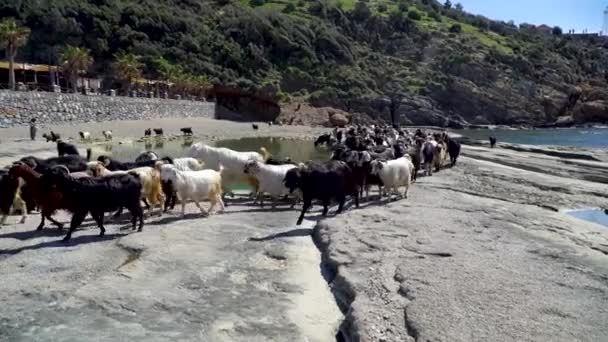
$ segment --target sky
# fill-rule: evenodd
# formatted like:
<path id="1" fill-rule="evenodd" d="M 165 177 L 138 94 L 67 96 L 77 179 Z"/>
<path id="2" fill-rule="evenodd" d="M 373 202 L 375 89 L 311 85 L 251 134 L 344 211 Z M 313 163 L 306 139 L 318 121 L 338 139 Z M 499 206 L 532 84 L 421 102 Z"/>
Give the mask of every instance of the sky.
<path id="1" fill-rule="evenodd" d="M 496 19 L 506 21 L 512 20 L 517 24 L 525 22 L 538 25 L 542 24 L 546 24 L 550 26 L 559 26 L 566 32 L 572 28 L 581 33 L 585 28 L 590 32 L 598 32 L 602 29 L 603 21 L 603 12 L 608 4 L 608 0 L 452 0 L 453 4 L 460 2 L 466 11 L 470 13 L 483 15 L 491 19 Z"/>

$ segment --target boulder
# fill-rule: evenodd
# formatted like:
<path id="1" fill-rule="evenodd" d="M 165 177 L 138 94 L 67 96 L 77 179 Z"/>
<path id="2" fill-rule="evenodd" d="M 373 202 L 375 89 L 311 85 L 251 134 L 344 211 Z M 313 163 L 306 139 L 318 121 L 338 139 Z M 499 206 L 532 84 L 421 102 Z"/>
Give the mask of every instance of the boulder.
<path id="1" fill-rule="evenodd" d="M 329 117 L 329 121 L 333 127 L 345 127 L 349 122 L 348 118 L 344 115 L 343 114 L 335 113 Z"/>
<path id="2" fill-rule="evenodd" d="M 589 102 L 579 103 L 574 109 L 574 119 L 577 123 L 594 122 L 608 122 L 608 101 L 597 100 Z"/>

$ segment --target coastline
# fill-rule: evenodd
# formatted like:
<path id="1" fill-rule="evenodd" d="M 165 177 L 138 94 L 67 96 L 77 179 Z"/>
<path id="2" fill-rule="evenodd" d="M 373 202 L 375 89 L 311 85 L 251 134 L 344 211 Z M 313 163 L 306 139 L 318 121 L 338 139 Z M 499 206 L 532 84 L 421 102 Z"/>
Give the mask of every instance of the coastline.
<path id="1" fill-rule="evenodd" d="M 347 341 L 484 340 L 519 341 L 525 340 L 594 341 L 608 339 L 608 314 L 603 305 L 608 297 L 608 228 L 567 216 L 562 210 L 608 206 L 608 158 L 597 151 L 569 150 L 531 146 L 499 144 L 496 149 L 465 144 L 457 166 L 420 179 L 410 189 L 410 198 L 387 204 L 372 202 L 304 228 L 294 227 L 297 211 L 261 209 L 248 203 L 233 203 L 227 213 L 201 220 L 190 206 L 187 220 L 176 220 L 172 215 L 148 220 L 143 233 L 130 234 L 118 224 L 108 224 L 108 238 L 100 240 L 94 226 L 76 232 L 75 242 L 66 247 L 57 241 L 61 235 L 48 228 L 40 236 L 30 230 L 38 221 L 33 214 L 26 224 L 0 227 L 0 262 L 5 274 L 0 300 L 7 304 L 0 311 L 0 329 L 10 337 L 50 338 L 105 331 L 101 337 L 166 340 L 206 338 L 210 340 L 326 341 L 334 337 L 342 317 L 336 306 L 346 315 L 339 329 Z M 164 119 L 160 120 L 50 126 L 68 137 L 87 127 L 97 137 L 105 128 L 114 130 L 115 139 L 139 137 L 145 128 L 159 126 L 169 135 L 188 125 L 193 127 L 197 141 L 258 136 L 280 136 L 310 139 L 328 129 L 297 126 L 265 126 L 254 132 L 250 124 L 208 119 Z M 51 143 L 10 140 L 25 137 L 26 129 L 0 129 L 3 149 L 0 161 L 4 165 L 26 154 L 55 155 L 55 146 Z M 325 277 L 338 304 L 333 301 L 319 269 L 319 259 L 329 274 Z"/>

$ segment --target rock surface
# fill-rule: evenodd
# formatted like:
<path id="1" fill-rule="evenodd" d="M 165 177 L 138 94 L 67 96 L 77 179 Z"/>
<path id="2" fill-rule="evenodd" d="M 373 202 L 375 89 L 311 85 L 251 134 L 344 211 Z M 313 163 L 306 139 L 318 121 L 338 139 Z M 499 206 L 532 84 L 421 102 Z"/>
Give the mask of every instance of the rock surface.
<path id="1" fill-rule="evenodd" d="M 608 298 L 608 229 L 543 208 L 552 207 L 568 208 L 607 205 L 607 185 L 553 176 L 462 157 L 457 168 L 420 179 L 413 188 L 409 199 L 381 207 L 372 207 L 322 221 L 315 229 L 315 237 L 323 252 L 324 261 L 335 273 L 332 288 L 343 310 L 348 310 L 342 330 L 347 340 L 360 341 L 597 341 L 608 339 L 608 330 L 603 322 L 608 318 L 608 312 L 604 304 Z"/>

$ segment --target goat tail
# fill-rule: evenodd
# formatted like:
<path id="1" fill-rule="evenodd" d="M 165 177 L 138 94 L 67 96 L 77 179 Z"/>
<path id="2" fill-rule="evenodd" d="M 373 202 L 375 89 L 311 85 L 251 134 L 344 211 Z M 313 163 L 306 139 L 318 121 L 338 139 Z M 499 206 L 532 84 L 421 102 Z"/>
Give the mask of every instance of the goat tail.
<path id="1" fill-rule="evenodd" d="M 261 154 L 263 155 L 263 159 L 266 160 L 270 158 L 271 156 L 271 155 L 265 147 L 261 147 L 260 150 Z"/>
<path id="2" fill-rule="evenodd" d="M 91 161 L 92 154 L 92 150 L 91 148 L 87 148 L 86 151 L 86 159 L 87 161 Z"/>
<path id="3" fill-rule="evenodd" d="M 222 174 L 223 170 L 224 172 L 224 167 L 220 162 L 219 164 L 218 171 L 221 176 Z"/>

